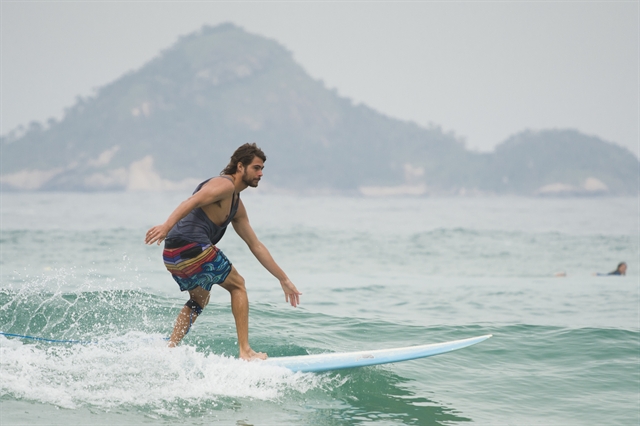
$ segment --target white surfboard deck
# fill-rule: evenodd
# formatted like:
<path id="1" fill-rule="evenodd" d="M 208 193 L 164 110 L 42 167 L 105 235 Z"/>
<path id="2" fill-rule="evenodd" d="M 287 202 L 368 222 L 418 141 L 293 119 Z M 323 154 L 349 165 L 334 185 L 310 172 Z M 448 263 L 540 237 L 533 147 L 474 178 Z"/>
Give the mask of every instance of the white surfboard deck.
<path id="1" fill-rule="evenodd" d="M 361 351 L 342 353 L 329 353 L 297 356 L 269 358 L 261 363 L 268 365 L 284 367 L 295 372 L 319 372 L 358 367 L 398 362 L 428 357 L 453 351 L 479 343 L 493 336 L 491 334 L 477 337 L 441 343 L 398 348 L 367 351 Z"/>

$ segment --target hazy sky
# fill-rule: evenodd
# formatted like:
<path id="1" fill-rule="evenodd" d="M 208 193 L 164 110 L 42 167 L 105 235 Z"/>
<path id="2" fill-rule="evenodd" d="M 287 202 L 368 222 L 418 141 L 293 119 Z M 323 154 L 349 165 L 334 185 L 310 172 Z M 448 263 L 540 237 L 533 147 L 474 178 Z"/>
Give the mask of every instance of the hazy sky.
<path id="1" fill-rule="evenodd" d="M 637 2 L 470 1 L 462 2 L 306 2 L 64 1 L 1 1 L 1 135 L 29 121 L 62 117 L 64 108 L 71 106 L 78 95 L 86 96 L 130 70 L 136 70 L 181 36 L 196 31 L 203 25 L 230 21 L 253 33 L 275 39 L 292 51 L 296 60 L 315 78 L 322 79 L 329 88 L 336 88 L 339 94 L 394 117 L 428 126 L 430 122 L 465 139 L 471 149 L 490 150 L 509 136 L 524 129 L 573 128 L 621 145 L 639 154 L 639 11 Z"/>

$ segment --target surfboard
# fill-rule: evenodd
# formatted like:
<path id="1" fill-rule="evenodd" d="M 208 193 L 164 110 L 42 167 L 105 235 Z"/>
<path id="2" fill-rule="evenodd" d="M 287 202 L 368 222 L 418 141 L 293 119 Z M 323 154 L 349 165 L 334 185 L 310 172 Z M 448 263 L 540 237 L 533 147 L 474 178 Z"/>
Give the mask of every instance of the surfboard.
<path id="1" fill-rule="evenodd" d="M 405 361 L 428 357 L 453 351 L 477 344 L 493 336 L 491 334 L 477 337 L 441 343 L 421 345 L 408 347 L 339 353 L 330 353 L 296 356 L 269 358 L 261 362 L 268 365 L 284 367 L 295 372 L 320 372 L 367 366 Z"/>

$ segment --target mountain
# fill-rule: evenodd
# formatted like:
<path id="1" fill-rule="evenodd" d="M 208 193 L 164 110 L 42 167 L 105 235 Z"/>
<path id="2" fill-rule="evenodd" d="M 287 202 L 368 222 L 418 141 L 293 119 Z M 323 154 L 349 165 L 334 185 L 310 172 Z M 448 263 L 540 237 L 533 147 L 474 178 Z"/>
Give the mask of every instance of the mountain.
<path id="1" fill-rule="evenodd" d="M 1 190 L 77 190 L 81 191 L 192 188 L 195 183 L 220 172 L 236 147 L 246 142 L 257 142 L 268 156 L 264 187 L 274 190 L 379 194 L 472 193 L 526 194 L 547 193 L 586 193 L 637 194 L 638 161 L 632 153 L 612 144 L 571 131 L 526 132 L 511 138 L 488 155 L 466 150 L 463 141 L 437 127 L 423 128 L 413 123 L 392 119 L 362 105 L 356 105 L 311 77 L 293 60 L 292 54 L 275 41 L 248 33 L 234 24 L 206 27 L 181 39 L 137 71 L 129 73 L 99 89 L 94 96 L 77 100 L 60 121 L 49 120 L 46 125 L 35 123 L 4 136 L 0 142 Z"/>

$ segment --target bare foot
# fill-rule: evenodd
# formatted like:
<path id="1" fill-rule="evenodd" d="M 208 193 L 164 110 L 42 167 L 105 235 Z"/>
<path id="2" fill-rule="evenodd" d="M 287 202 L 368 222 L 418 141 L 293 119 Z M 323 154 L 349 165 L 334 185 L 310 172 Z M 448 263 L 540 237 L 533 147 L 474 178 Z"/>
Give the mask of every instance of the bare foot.
<path id="1" fill-rule="evenodd" d="M 264 360 L 268 357 L 266 353 L 258 352 L 256 352 L 251 349 L 249 351 L 243 352 L 240 353 L 240 358 L 244 360 L 250 361 L 257 360 L 257 359 Z"/>

